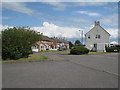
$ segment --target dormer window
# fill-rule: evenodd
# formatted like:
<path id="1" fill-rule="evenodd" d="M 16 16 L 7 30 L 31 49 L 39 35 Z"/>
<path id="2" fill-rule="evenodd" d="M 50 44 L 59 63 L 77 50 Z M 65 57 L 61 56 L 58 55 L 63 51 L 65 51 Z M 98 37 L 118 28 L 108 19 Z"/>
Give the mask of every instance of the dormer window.
<path id="1" fill-rule="evenodd" d="M 96 35 L 96 39 L 100 39 L 100 35 Z"/>

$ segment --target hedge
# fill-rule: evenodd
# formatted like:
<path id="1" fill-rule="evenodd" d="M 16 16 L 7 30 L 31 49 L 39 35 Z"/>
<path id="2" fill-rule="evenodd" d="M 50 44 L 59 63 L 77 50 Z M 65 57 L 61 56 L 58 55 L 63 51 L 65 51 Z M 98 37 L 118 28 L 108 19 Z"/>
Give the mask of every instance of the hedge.
<path id="1" fill-rule="evenodd" d="M 120 51 L 120 47 L 106 47 L 106 52 L 119 52 Z"/>
<path id="2" fill-rule="evenodd" d="M 83 46 L 75 46 L 71 49 L 70 54 L 77 55 L 88 54 L 89 50 Z"/>

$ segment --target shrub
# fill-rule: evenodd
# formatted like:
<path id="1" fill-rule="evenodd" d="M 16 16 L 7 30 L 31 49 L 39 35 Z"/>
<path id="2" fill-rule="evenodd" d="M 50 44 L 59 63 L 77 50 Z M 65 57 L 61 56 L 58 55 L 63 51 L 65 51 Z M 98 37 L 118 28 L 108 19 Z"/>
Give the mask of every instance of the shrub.
<path id="1" fill-rule="evenodd" d="M 34 31 L 30 30 L 27 30 L 23 28 L 17 28 L 13 27 L 15 28 L 10 28 L 6 29 L 3 31 L 2 32 L 2 58 L 3 60 L 10 59 L 17 59 L 25 57 L 29 57 L 27 56 L 32 53 L 31 46 L 36 42 L 39 40 L 40 40 L 40 35 L 38 35 L 38 33 Z"/>
<path id="2" fill-rule="evenodd" d="M 71 49 L 70 54 L 76 55 L 87 54 L 88 54 L 89 50 L 83 46 L 75 46 Z"/>
<path id="3" fill-rule="evenodd" d="M 118 47 L 106 47 L 106 52 L 119 52 L 120 50 L 120 48 Z"/>

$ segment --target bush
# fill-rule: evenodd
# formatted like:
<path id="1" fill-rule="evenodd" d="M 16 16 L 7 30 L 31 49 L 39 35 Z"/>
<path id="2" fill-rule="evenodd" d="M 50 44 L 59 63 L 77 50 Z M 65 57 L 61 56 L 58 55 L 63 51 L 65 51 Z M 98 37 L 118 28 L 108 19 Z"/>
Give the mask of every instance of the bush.
<path id="1" fill-rule="evenodd" d="M 106 52 L 119 52 L 120 50 L 120 48 L 118 47 L 106 47 Z"/>
<path id="2" fill-rule="evenodd" d="M 87 54 L 88 54 L 89 50 L 83 46 L 75 46 L 71 49 L 70 54 L 76 55 Z"/>
<path id="3" fill-rule="evenodd" d="M 23 28 L 17 28 L 13 27 L 15 28 L 10 28 L 6 29 L 3 31 L 2 32 L 2 58 L 3 60 L 10 59 L 15 59 L 15 60 L 20 58 L 27 57 L 28 57 L 29 54 L 32 54 L 31 46 L 36 42 L 39 40 L 40 40 L 40 35 L 38 35 L 38 33 L 34 31 L 30 30 L 27 30 Z"/>

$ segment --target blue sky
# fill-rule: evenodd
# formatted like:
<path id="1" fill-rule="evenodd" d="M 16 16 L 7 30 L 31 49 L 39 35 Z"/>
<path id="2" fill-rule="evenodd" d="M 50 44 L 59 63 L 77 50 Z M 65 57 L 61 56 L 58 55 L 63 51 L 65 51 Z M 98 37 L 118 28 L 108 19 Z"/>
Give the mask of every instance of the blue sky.
<path id="1" fill-rule="evenodd" d="M 75 41 L 73 40 L 80 39 L 80 32 L 78 31 L 79 29 L 84 31 L 84 33 L 85 33 L 90 30 L 93 26 L 94 25 L 94 21 L 99 20 L 101 24 L 102 27 L 112 34 L 111 39 L 111 41 L 117 41 L 117 26 L 118 20 L 117 15 L 118 17 L 118 11 L 117 2 L 93 2 L 69 2 L 20 2 L 22 3 L 18 2 L 3 2 L 2 5 L 2 26 L 6 27 L 7 26 L 28 26 L 32 29 L 40 32 L 43 33 L 48 36 L 53 37 L 53 36 L 58 37 L 64 38 L 64 37 L 68 40 Z"/>

